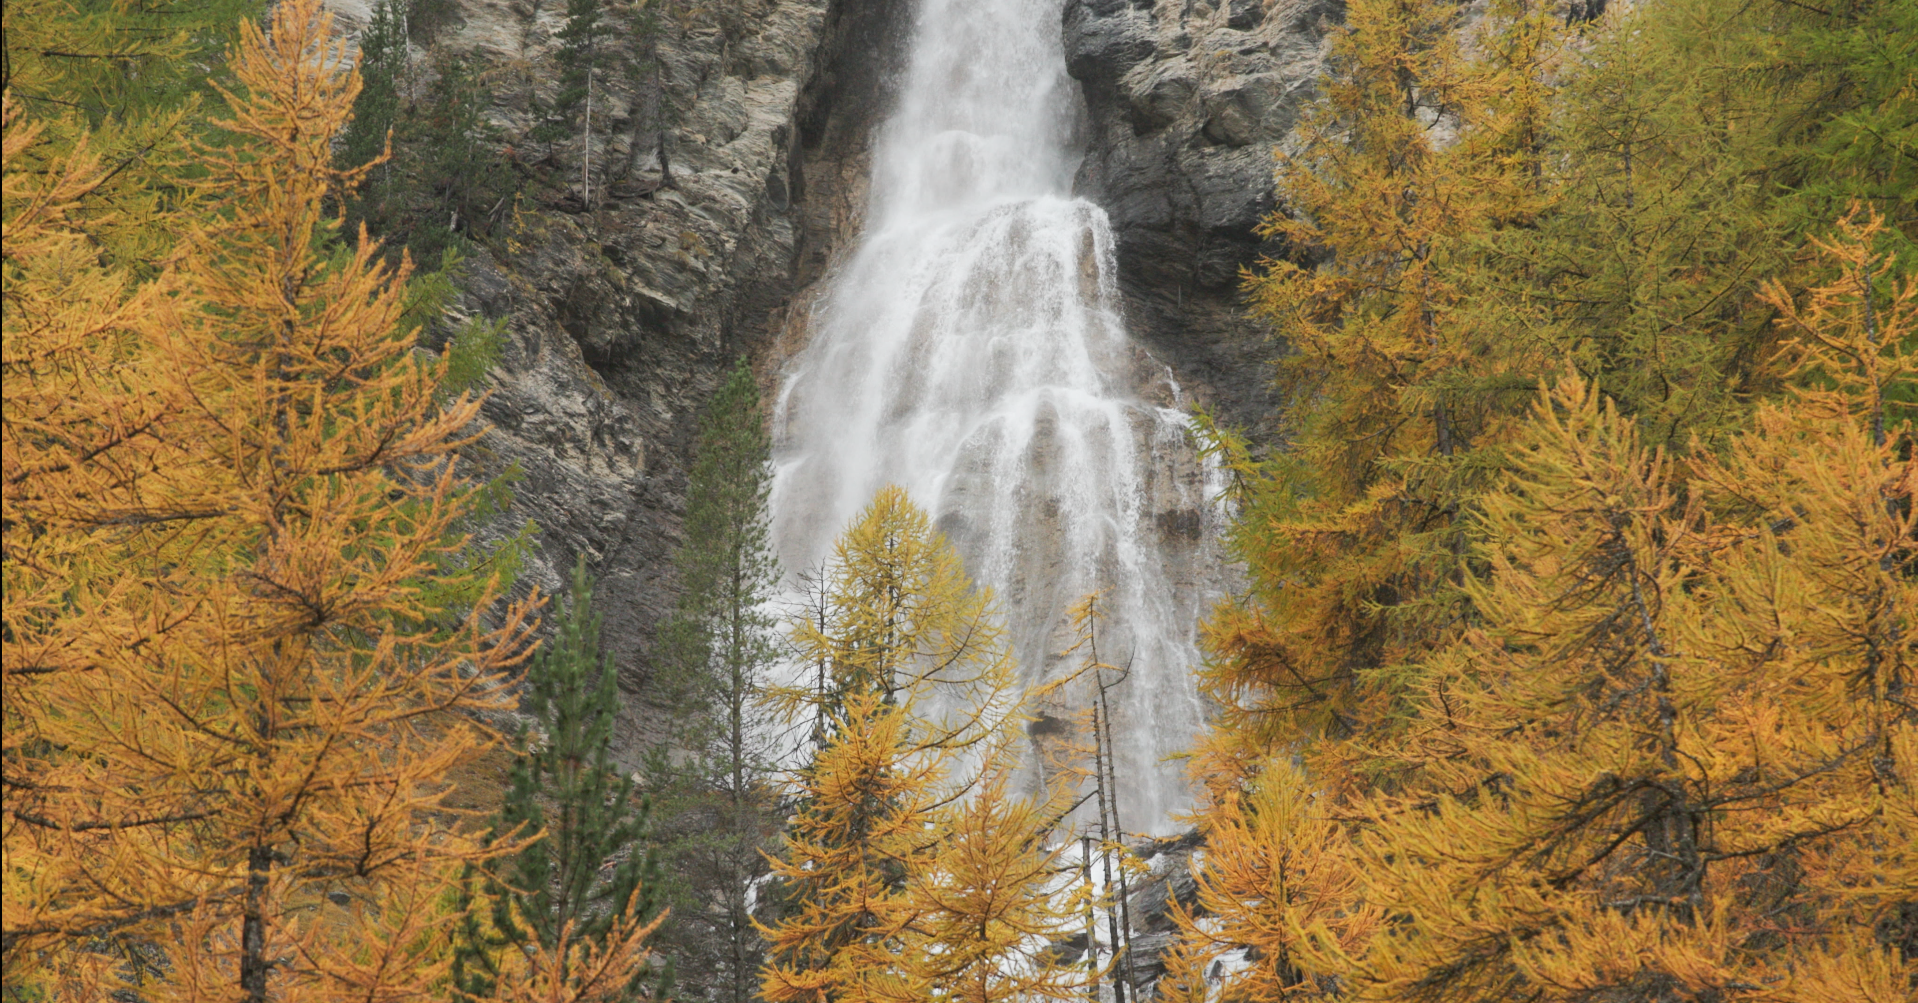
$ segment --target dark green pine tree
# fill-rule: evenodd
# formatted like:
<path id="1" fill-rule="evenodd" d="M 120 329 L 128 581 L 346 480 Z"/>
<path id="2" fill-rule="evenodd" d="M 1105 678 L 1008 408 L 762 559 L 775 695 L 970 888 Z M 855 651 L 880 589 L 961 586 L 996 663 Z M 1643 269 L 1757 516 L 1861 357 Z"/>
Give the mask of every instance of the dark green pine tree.
<path id="1" fill-rule="evenodd" d="M 559 86 L 550 109 L 550 119 L 536 134 L 536 138 L 551 141 L 575 134 L 588 123 L 582 121 L 590 90 L 604 86 L 611 52 L 606 37 L 609 33 L 602 0 L 566 0 L 566 23 L 554 36 L 561 42 L 558 63 L 560 70 Z"/>
<path id="2" fill-rule="evenodd" d="M 418 35 L 423 7 L 436 11 L 444 4 L 423 4 L 423 0 L 379 0 L 359 39 L 362 88 L 354 103 L 354 116 L 341 136 L 337 160 L 344 168 L 365 165 L 390 147 L 390 160 L 376 168 L 357 192 L 348 197 L 348 229 L 364 224 L 396 257 L 402 247 L 411 251 L 416 262 L 431 269 L 467 237 L 484 236 L 506 212 L 518 181 L 502 154 L 505 138 L 487 116 L 493 95 L 470 60 L 436 49 L 428 59 L 423 88 L 409 88 L 408 26 Z"/>
<path id="3" fill-rule="evenodd" d="M 753 741 L 754 715 L 762 672 L 778 657 L 777 620 L 767 609 L 779 581 L 779 567 L 770 542 L 771 449 L 754 375 L 742 359 L 708 404 L 689 478 L 683 543 L 676 559 L 682 590 L 674 628 L 687 633 L 680 641 L 681 672 L 692 678 L 696 696 L 709 721 L 704 749 L 714 784 L 736 801 L 745 799 L 768 767 Z"/>
<path id="4" fill-rule="evenodd" d="M 493 838 L 543 832 L 543 838 L 497 861 L 489 873 L 476 874 L 466 887 L 469 904 L 477 885 L 494 904 L 489 916 L 467 918 L 453 964 L 456 993 L 468 1000 L 487 999 L 494 991 L 504 953 L 535 945 L 553 947 L 570 923 L 570 940 L 591 939 L 603 948 L 622 918 L 648 919 L 659 912 L 658 866 L 646 847 L 648 806 L 636 797 L 633 781 L 614 767 L 609 750 L 619 700 L 613 665 L 599 649 L 599 618 L 591 609 L 591 584 L 582 561 L 573 574 L 573 592 L 552 641 L 538 654 L 527 674 L 525 704 L 543 732 L 536 740 L 522 731 L 508 792 L 493 825 Z M 666 999 L 672 974 L 636 969 L 626 987 L 626 999 Z"/>
<path id="5" fill-rule="evenodd" d="M 682 988 L 711 1000 L 744 1003 L 754 996 L 761 943 L 748 912 L 750 885 L 766 871 L 762 852 L 778 831 L 768 777 L 774 767 L 760 697 L 764 674 L 780 653 L 776 619 L 767 611 L 780 577 L 769 534 L 770 446 L 754 376 L 743 359 L 713 396 L 703 418 L 688 487 L 683 544 L 676 558 L 682 592 L 676 611 L 661 632 L 659 686 L 684 723 L 653 758 L 648 778 L 657 778 L 663 818 L 662 851 L 669 855 L 679 880 L 669 941 L 704 977 Z"/>
<path id="6" fill-rule="evenodd" d="M 360 34 L 358 70 L 362 87 L 354 102 L 352 118 L 340 136 L 337 162 L 348 168 L 366 164 L 385 152 L 401 111 L 400 89 L 409 53 L 403 31 L 403 0 L 381 0 L 373 5 L 370 19 Z M 387 231 L 387 213 L 395 183 L 395 165 L 391 160 L 377 168 L 349 201 L 349 227 L 355 231 L 362 221 L 377 234 Z"/>
<path id="7" fill-rule="evenodd" d="M 518 180 L 502 154 L 504 136 L 485 114 L 494 99 L 471 61 L 442 53 L 434 58 L 435 74 L 409 123 L 407 167 L 416 187 L 415 216 L 406 240 L 417 261 L 435 262 L 466 237 L 482 237 L 507 215 Z"/>

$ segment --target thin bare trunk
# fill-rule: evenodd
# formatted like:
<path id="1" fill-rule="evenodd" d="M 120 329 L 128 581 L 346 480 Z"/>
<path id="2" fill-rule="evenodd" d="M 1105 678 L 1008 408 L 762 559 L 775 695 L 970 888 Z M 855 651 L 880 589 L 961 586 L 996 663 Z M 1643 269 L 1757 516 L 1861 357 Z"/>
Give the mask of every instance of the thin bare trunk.
<path id="1" fill-rule="evenodd" d="M 1137 995 L 1137 985 L 1130 948 L 1130 935 L 1132 928 L 1129 912 L 1129 880 L 1122 861 L 1118 874 L 1118 911 L 1124 938 L 1123 945 L 1115 942 L 1116 959 L 1121 967 L 1128 990 Z M 1124 849 L 1125 834 L 1120 821 L 1117 806 L 1117 784 L 1109 706 L 1104 682 L 1101 677 L 1099 691 L 1101 710 L 1105 719 L 1104 734 L 1106 745 L 1105 754 L 1102 758 L 1109 777 L 1111 828 L 1122 853 L 1128 852 Z"/>
<path id="2" fill-rule="evenodd" d="M 1087 893 L 1085 898 L 1087 994 L 1089 1003 L 1098 1003 L 1097 961 L 1098 957 L 1096 934 L 1096 917 L 1092 892 L 1092 837 L 1085 835 L 1081 837 L 1082 847 L 1082 878 Z"/>
<path id="3" fill-rule="evenodd" d="M 1107 802 L 1109 797 L 1116 797 L 1116 792 L 1108 790 L 1106 779 L 1107 775 L 1103 760 L 1106 743 L 1104 735 L 1111 725 L 1109 721 L 1102 721 L 1099 709 L 1095 708 L 1093 716 L 1095 745 L 1095 791 L 1097 795 L 1102 864 L 1107 892 L 1111 894 L 1115 887 L 1110 848 L 1111 834 L 1108 824 Z M 1109 935 L 1115 963 L 1112 981 L 1114 992 L 1114 1003 L 1126 1003 L 1126 988 L 1120 976 L 1117 963 L 1121 955 L 1123 941 L 1119 925 L 1119 914 L 1116 908 L 1108 907 L 1107 914 Z"/>

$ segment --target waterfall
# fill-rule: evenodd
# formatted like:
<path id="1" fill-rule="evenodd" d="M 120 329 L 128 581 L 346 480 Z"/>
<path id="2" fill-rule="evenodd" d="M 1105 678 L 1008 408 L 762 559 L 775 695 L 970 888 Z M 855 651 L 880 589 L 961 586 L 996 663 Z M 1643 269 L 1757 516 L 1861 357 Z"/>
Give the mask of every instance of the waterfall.
<path id="1" fill-rule="evenodd" d="M 978 579 L 997 590 L 1026 679 L 1045 680 L 1078 667 L 1057 657 L 1072 641 L 1063 612 L 1088 591 L 1108 589 L 1100 655 L 1131 672 L 1111 693 L 1121 821 L 1130 832 L 1166 833 L 1188 801 L 1183 763 L 1165 760 L 1191 744 L 1205 713 L 1193 681 L 1195 624 L 1218 591 L 1216 486 L 1199 460 L 1176 381 L 1126 336 L 1116 283 L 1112 236 L 1101 208 L 1070 196 L 1080 99 L 1065 69 L 1060 39 L 1061 0 L 919 0 L 908 65 L 893 114 L 876 136 L 866 228 L 812 315 L 810 340 L 784 372 L 775 415 L 774 535 L 788 572 L 820 567 L 835 537 L 883 484 L 898 484 L 933 515 Z M 1062 718 L 1085 707 L 1082 688 L 1037 711 Z"/>

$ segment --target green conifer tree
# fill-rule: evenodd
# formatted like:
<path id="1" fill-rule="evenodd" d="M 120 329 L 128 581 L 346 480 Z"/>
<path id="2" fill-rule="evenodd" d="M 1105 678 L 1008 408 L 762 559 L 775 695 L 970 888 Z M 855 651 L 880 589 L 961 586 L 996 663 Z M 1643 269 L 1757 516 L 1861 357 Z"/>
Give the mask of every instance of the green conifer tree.
<path id="1" fill-rule="evenodd" d="M 519 181 L 502 153 L 505 137 L 486 114 L 494 98 L 473 61 L 441 52 L 433 58 L 434 73 L 410 122 L 406 166 L 417 189 L 414 217 L 405 240 L 417 259 L 434 262 L 466 238 L 484 238 L 507 213 Z"/>
<path id="2" fill-rule="evenodd" d="M 342 164 L 364 164 L 386 152 L 390 159 L 370 172 L 367 183 L 347 202 L 349 233 L 363 223 L 373 235 L 383 238 L 395 256 L 404 247 L 419 262 L 441 262 L 449 250 L 457 252 L 463 239 L 485 236 L 504 215 L 518 182 L 502 153 L 506 140 L 487 114 L 494 96 L 472 60 L 436 48 L 417 68 L 410 62 L 408 28 L 419 34 L 422 0 L 379 0 L 359 38 L 359 68 L 364 84 L 354 103 L 354 118 L 342 134 L 338 157 Z"/>
<path id="3" fill-rule="evenodd" d="M 742 359 L 713 397 L 704 416 L 688 486 L 684 542 L 676 558 L 682 591 L 678 607 L 662 632 L 657 686 L 682 723 L 667 739 L 678 752 L 678 766 L 662 747 L 648 771 L 658 785 L 666 841 L 678 878 L 675 910 L 681 919 L 666 936 L 684 954 L 699 952 L 701 977 L 686 988 L 706 990 L 710 998 L 742 1003 L 752 996 L 759 949 L 748 908 L 749 884 L 766 870 L 761 852 L 776 829 L 767 779 L 774 767 L 759 709 L 763 675 L 780 653 L 774 618 L 765 612 L 780 578 L 769 535 L 770 449 L 754 375 Z"/>
<path id="4" fill-rule="evenodd" d="M 353 116 L 340 138 L 337 157 L 342 164 L 357 165 L 369 164 L 388 150 L 388 141 L 399 119 L 401 85 L 406 68 L 407 48 L 402 26 L 404 15 L 403 0 L 381 0 L 372 7 L 370 19 L 358 37 L 359 57 L 357 68 L 363 85 L 353 104 Z M 375 214 L 387 204 L 393 185 L 394 166 L 390 161 L 374 169 L 349 204 L 349 228 L 364 221 L 370 229 L 384 233 L 383 222 Z"/>
<path id="5" fill-rule="evenodd" d="M 455 988 L 464 999 L 487 999 L 517 954 L 575 944 L 592 956 L 616 949 L 614 941 L 659 912 L 657 866 L 643 846 L 649 808 L 636 798 L 632 779 L 620 776 L 611 761 L 610 744 L 619 701 L 613 665 L 599 649 L 599 617 L 591 609 L 592 587 L 582 562 L 574 571 L 572 596 L 552 642 L 533 662 L 526 679 L 526 708 L 539 721 L 540 736 L 522 734 L 508 792 L 494 825 L 495 837 L 542 832 L 543 838 L 501 860 L 466 884 L 466 897 L 488 899 L 490 910 L 467 909 L 454 968 Z M 671 974 L 640 965 L 631 972 L 620 999 L 663 998 Z"/>
<path id="6" fill-rule="evenodd" d="M 711 399 L 704 417 L 688 485 L 683 544 L 676 558 L 683 593 L 668 631 L 668 655 L 676 682 L 713 720 L 709 757 L 720 765 L 716 782 L 737 797 L 751 786 L 757 755 L 751 745 L 751 720 L 760 673 L 779 653 L 774 617 L 765 610 L 779 580 L 779 566 L 770 541 L 768 505 L 772 479 L 770 438 L 765 429 L 756 380 L 743 358 Z"/>
<path id="7" fill-rule="evenodd" d="M 607 41 L 610 30 L 601 0 L 566 0 L 566 23 L 554 36 L 561 44 L 558 62 L 560 69 L 559 86 L 549 110 L 551 118 L 535 134 L 537 138 L 550 142 L 575 133 L 578 128 L 587 124 L 582 121 L 590 89 L 604 85 L 611 54 Z"/>

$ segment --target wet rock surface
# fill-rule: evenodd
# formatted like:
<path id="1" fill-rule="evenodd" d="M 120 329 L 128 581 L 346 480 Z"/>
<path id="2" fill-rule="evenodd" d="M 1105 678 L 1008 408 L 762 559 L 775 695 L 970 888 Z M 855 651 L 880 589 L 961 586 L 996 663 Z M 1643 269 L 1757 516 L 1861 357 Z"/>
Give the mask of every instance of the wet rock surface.
<path id="1" fill-rule="evenodd" d="M 1207 915 L 1198 900 L 1198 887 L 1194 869 L 1204 851 L 1204 838 L 1198 831 L 1189 831 L 1170 837 L 1129 843 L 1130 849 L 1148 866 L 1148 874 L 1136 884 L 1127 903 L 1132 920 L 1131 944 L 1131 969 L 1135 984 L 1146 998 L 1155 998 L 1153 988 L 1166 972 L 1165 956 L 1178 937 L 1173 915 L 1175 908 L 1196 919 Z"/>
<path id="2" fill-rule="evenodd" d="M 1341 0 L 1066 0 L 1062 28 L 1068 70 L 1082 85 L 1089 118 L 1088 152 L 1076 180 L 1077 192 L 1105 208 L 1117 239 L 1119 268 L 1132 330 L 1230 423 L 1260 432 L 1271 411 L 1267 362 L 1279 349 L 1243 316 L 1238 297 L 1239 271 L 1262 255 L 1285 251 L 1253 233 L 1261 218 L 1273 210 L 1273 152 L 1285 146 L 1323 68 L 1326 26 L 1342 16 Z"/>

